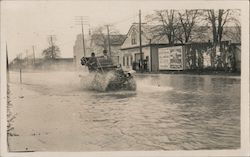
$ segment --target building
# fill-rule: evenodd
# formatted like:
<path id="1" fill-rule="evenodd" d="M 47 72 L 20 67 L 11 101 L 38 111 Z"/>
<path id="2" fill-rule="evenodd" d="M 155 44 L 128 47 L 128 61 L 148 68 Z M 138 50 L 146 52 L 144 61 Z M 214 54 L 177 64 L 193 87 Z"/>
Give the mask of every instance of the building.
<path id="1" fill-rule="evenodd" d="M 78 34 L 76 38 L 75 43 L 73 47 L 73 57 L 74 67 L 75 65 L 76 69 L 80 69 L 82 68 L 81 63 L 81 61 L 80 61 L 83 56 L 84 56 L 83 45 L 82 34 Z M 90 49 L 90 40 L 86 39 L 88 40 L 85 39 L 85 50 L 86 56 L 89 56 L 91 50 Z M 89 36 L 86 37 L 89 38 Z"/>
<path id="2" fill-rule="evenodd" d="M 158 48 L 163 47 L 169 46 L 167 37 L 165 35 L 155 36 L 152 32 L 151 30 L 153 26 L 151 25 L 142 25 L 141 30 L 142 54 L 140 54 L 139 45 L 140 47 L 139 38 L 139 25 L 137 24 L 133 24 L 130 28 L 124 41 L 121 47 L 122 55 L 122 67 L 129 70 L 134 69 L 138 70 L 140 65 L 141 55 L 145 63 L 144 65 L 144 69 L 148 71 L 157 71 L 159 70 L 158 63 Z"/>
<path id="3" fill-rule="evenodd" d="M 155 26 L 151 25 L 147 25 L 143 24 L 141 27 L 142 54 L 140 54 L 139 39 L 139 24 L 133 24 L 130 28 L 124 41 L 121 47 L 122 55 L 122 59 L 121 64 L 123 68 L 129 70 L 133 69 L 138 71 L 141 65 L 144 71 L 155 72 L 163 70 L 183 70 L 192 68 L 192 66 L 188 66 L 188 62 L 192 62 L 189 64 L 197 64 L 200 62 L 206 66 L 211 66 L 210 54 L 209 45 L 211 45 L 212 37 L 212 32 L 211 28 L 207 27 L 199 27 L 200 32 L 195 31 L 194 30 L 189 43 L 182 43 L 176 40 L 174 44 L 170 45 L 167 36 L 158 32 L 153 29 Z M 225 27 L 222 41 L 225 43 L 231 43 L 231 45 L 237 45 L 237 48 L 235 49 L 237 64 L 238 69 L 240 69 L 240 37 L 236 37 L 237 35 L 233 27 Z M 143 63 L 140 62 L 142 56 Z M 202 61 L 199 59 L 202 58 Z M 204 58 L 206 61 L 204 62 Z"/>

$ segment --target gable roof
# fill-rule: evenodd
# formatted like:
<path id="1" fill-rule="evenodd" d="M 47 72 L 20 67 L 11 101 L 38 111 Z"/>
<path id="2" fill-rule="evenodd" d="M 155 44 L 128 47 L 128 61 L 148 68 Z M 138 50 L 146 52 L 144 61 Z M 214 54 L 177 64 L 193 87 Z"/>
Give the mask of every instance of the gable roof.
<path id="1" fill-rule="evenodd" d="M 148 40 L 150 41 L 151 39 L 151 44 L 169 44 L 168 39 L 166 35 L 161 33 L 160 31 L 155 31 L 155 27 L 160 26 L 158 25 L 154 25 L 142 24 L 141 26 L 142 36 L 143 36 Z M 131 27 L 130 32 L 133 28 L 134 29 L 139 33 L 139 28 L 138 24 L 133 24 Z"/>
<path id="2" fill-rule="evenodd" d="M 142 24 L 141 26 L 142 36 L 146 38 L 147 39 L 149 44 L 151 39 L 151 44 L 169 44 L 168 38 L 167 35 L 163 34 L 161 30 L 162 30 L 162 25 L 154 25 Z M 196 30 L 192 32 L 191 37 L 191 42 L 207 42 L 210 40 L 211 42 L 213 38 L 212 29 L 212 28 L 208 26 L 199 26 L 193 29 Z M 232 43 L 240 43 L 240 37 L 236 38 L 234 37 L 238 35 L 237 34 L 236 27 L 224 27 L 223 36 L 222 41 L 226 41 L 231 40 Z M 128 37 L 132 31 L 133 30 L 137 31 L 137 33 L 139 33 L 139 29 L 138 24 L 132 24 L 127 34 L 126 38 L 128 38 Z M 177 41 L 176 41 L 177 44 L 181 42 Z"/>
<path id="3" fill-rule="evenodd" d="M 111 46 L 117 46 L 122 45 L 123 42 L 126 37 L 126 35 L 123 35 L 119 34 L 117 35 L 109 35 L 110 37 L 110 42 Z M 91 37 L 91 43 L 92 43 L 96 45 L 101 45 L 105 42 L 103 41 L 106 40 L 108 39 L 107 35 L 99 34 L 92 34 Z M 102 39 L 103 37 L 103 40 Z"/>
<path id="4" fill-rule="evenodd" d="M 213 35 L 212 28 L 208 26 L 201 26 L 196 28 L 195 27 L 196 31 L 193 31 L 191 35 L 192 35 L 191 42 L 204 42 L 213 41 Z M 235 27 L 231 26 L 232 27 L 225 27 L 223 28 L 223 32 L 222 41 L 231 41 L 231 43 L 241 43 L 241 35 L 237 33 L 237 29 L 239 28 Z"/>

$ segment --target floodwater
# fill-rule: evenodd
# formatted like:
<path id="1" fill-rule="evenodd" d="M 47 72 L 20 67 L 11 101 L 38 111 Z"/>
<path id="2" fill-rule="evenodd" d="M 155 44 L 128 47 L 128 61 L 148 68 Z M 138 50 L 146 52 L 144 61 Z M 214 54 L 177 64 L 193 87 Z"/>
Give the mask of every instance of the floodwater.
<path id="1" fill-rule="evenodd" d="M 16 135 L 9 137 L 9 146 L 11 151 L 98 151 L 126 151 L 135 150 L 139 151 L 148 150 L 171 150 L 236 149 L 240 148 L 240 77 L 220 76 L 178 75 L 165 74 L 139 75 L 136 76 L 137 86 L 137 91 L 97 92 L 86 87 L 90 84 L 86 78 L 86 84 L 80 84 L 80 80 L 77 73 L 73 72 L 58 72 L 24 73 L 22 76 L 23 85 L 19 84 L 19 74 L 11 71 L 10 76 L 10 95 L 11 112 L 17 115 L 12 125 L 15 129 L 11 131 Z"/>

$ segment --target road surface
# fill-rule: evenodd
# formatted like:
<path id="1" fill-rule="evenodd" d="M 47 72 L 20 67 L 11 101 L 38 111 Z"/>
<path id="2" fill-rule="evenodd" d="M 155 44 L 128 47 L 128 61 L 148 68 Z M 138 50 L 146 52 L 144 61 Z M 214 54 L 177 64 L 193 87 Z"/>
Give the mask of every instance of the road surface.
<path id="1" fill-rule="evenodd" d="M 10 151 L 98 151 L 169 150 L 233 149 L 240 148 L 240 77 L 218 76 L 180 75 L 163 74 L 141 75 L 136 75 L 137 85 L 137 91 L 100 92 L 89 89 L 90 81 L 86 79 L 85 84 L 81 84 L 79 78 L 78 73 L 72 72 L 45 72 L 23 73 L 23 84 L 19 84 L 19 74 L 11 71 L 9 85 L 10 92 L 9 96 L 11 116 L 16 115 L 11 125 L 15 129 L 11 130 L 13 135 L 8 138 Z"/>

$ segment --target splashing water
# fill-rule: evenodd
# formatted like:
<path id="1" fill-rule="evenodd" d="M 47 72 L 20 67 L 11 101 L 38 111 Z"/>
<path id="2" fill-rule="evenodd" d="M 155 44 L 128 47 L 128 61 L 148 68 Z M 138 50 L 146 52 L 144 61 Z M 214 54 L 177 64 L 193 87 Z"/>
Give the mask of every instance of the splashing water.
<path id="1" fill-rule="evenodd" d="M 148 77 L 146 78 L 137 78 L 137 87 L 138 91 L 142 92 L 146 93 L 145 92 L 149 93 L 156 92 L 163 92 L 168 91 L 173 89 L 170 87 L 161 85 L 161 83 L 154 78 Z"/>
<path id="2" fill-rule="evenodd" d="M 115 78 L 115 77 L 114 73 L 110 72 L 109 72 L 105 74 L 93 73 L 83 76 L 81 76 L 81 87 L 84 89 L 90 90 L 105 91 L 110 81 L 114 80 Z"/>

